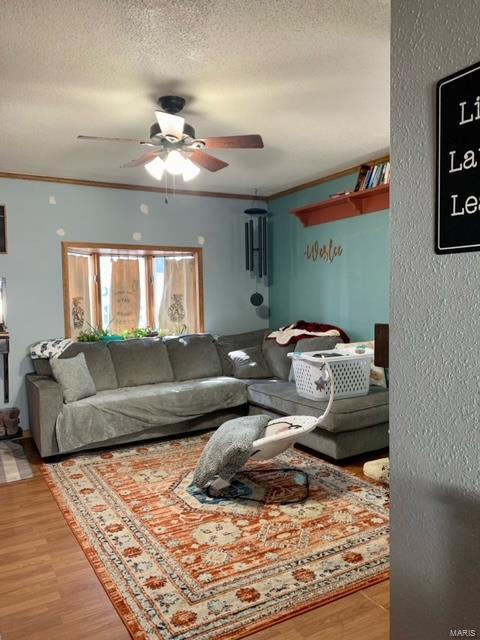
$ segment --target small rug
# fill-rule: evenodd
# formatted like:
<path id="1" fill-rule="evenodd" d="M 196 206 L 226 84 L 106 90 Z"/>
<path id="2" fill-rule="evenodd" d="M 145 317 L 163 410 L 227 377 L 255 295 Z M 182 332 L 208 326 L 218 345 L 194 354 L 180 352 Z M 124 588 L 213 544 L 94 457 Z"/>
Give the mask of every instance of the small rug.
<path id="1" fill-rule="evenodd" d="M 303 452 L 291 450 L 266 463 L 250 463 L 238 477 L 236 488 L 243 500 L 209 498 L 190 485 L 196 463 L 209 435 L 97 453 L 80 454 L 65 461 L 43 465 L 44 476 L 69 524 L 134 640 L 234 640 L 387 578 L 388 563 L 388 504 L 386 488 L 371 484 Z M 273 470 L 293 466 L 309 473 L 310 497 L 305 503 L 280 505 L 282 501 L 296 497 L 304 492 L 303 477 L 298 473 L 298 487 L 290 475 Z M 257 504 L 246 499 L 263 495 L 268 504 Z M 272 469 L 272 473 L 254 473 L 258 470 Z"/>
<path id="2" fill-rule="evenodd" d="M 20 444 L 10 441 L 0 442 L 0 484 L 2 484 L 33 477 L 33 475 L 31 467 L 27 459 L 23 448 Z"/>

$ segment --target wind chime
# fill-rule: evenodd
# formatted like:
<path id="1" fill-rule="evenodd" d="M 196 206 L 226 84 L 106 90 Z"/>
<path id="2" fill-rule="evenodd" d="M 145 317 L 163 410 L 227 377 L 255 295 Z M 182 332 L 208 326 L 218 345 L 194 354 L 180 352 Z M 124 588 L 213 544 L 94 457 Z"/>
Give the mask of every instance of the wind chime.
<path id="1" fill-rule="evenodd" d="M 255 276 L 256 282 L 256 288 L 258 288 L 258 281 L 268 276 L 268 257 L 267 250 L 268 246 L 267 227 L 267 220 L 268 210 L 260 208 L 250 208 L 243 211 L 250 218 L 245 224 L 245 269 Z M 263 304 L 264 299 L 262 295 L 257 291 L 249 298 L 252 305 L 257 307 Z"/>

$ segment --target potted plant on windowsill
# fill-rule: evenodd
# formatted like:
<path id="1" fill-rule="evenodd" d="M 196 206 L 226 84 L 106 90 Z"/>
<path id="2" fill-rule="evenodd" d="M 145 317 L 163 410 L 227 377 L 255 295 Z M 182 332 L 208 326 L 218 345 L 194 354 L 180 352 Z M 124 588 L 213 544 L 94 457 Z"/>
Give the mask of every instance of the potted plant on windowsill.
<path id="1" fill-rule="evenodd" d="M 77 338 L 77 341 L 82 342 L 100 342 L 98 341 L 106 342 L 123 340 L 124 339 L 121 335 L 111 334 L 108 327 L 105 329 L 101 329 L 97 326 L 93 326 L 89 323 L 86 323 L 87 327 L 80 332 Z"/>
<path id="2" fill-rule="evenodd" d="M 166 332 L 156 330 L 149 327 L 143 328 L 137 327 L 137 328 L 124 331 L 121 335 L 110 333 L 109 328 L 101 329 L 97 326 L 93 326 L 87 323 L 88 326 L 80 332 L 77 338 L 77 341 L 82 342 L 105 342 L 118 341 L 151 337 L 162 337 L 166 335 Z"/>
<path id="3" fill-rule="evenodd" d="M 135 339 L 149 337 L 159 337 L 159 332 L 149 327 L 143 328 L 138 327 L 138 328 L 133 329 L 122 332 L 122 338 L 126 340 L 129 339 Z"/>

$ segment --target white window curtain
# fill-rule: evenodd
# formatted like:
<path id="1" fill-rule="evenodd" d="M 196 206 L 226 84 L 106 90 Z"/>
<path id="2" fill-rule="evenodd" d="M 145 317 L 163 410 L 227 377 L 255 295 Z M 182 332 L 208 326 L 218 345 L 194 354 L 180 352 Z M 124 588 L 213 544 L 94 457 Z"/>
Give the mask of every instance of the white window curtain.
<path id="1" fill-rule="evenodd" d="M 118 258 L 114 258 L 112 262 L 110 297 L 111 320 L 109 330 L 115 334 L 120 334 L 125 331 L 137 328 L 139 324 L 141 291 L 140 293 L 140 271 L 138 259 Z"/>
<path id="2" fill-rule="evenodd" d="M 197 288 L 195 261 L 192 255 L 188 257 L 165 257 L 163 293 L 159 308 L 159 326 L 161 331 L 165 331 L 169 334 L 175 335 L 181 333 L 198 333 Z"/>
<path id="3" fill-rule="evenodd" d="M 69 315 L 71 330 L 71 336 L 76 339 L 81 331 L 91 325 L 95 324 L 92 309 L 92 288 L 91 257 L 88 255 L 68 254 L 69 296 Z"/>

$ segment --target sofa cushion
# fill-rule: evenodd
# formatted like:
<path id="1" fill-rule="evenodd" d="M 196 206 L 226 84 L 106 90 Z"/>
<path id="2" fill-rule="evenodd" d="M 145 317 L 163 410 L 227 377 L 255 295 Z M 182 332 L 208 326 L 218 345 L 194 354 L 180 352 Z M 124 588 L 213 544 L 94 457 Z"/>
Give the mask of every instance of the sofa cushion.
<path id="1" fill-rule="evenodd" d="M 271 370 L 274 377 L 284 380 L 288 380 L 291 366 L 291 361 L 286 354 L 293 352 L 295 347 L 294 345 L 288 345 L 284 346 L 279 344 L 273 339 L 269 339 L 265 338 L 263 344 L 263 351 L 265 359 Z"/>
<path id="2" fill-rule="evenodd" d="M 253 347 L 249 347 L 230 352 L 229 355 L 233 365 L 233 376 L 240 379 L 263 379 L 272 377 L 272 372 L 263 355 L 261 344 Z"/>
<path id="3" fill-rule="evenodd" d="M 97 391 L 113 389 L 118 387 L 117 378 L 109 350 L 106 344 L 100 342 L 92 343 L 76 342 L 69 346 L 59 357 L 59 359 L 70 358 L 75 356 L 80 353 L 84 354 L 88 368 L 95 384 Z"/>
<path id="4" fill-rule="evenodd" d="M 65 405 L 57 420 L 56 433 L 59 452 L 68 451 L 128 434 L 132 434 L 149 428 L 173 424 L 216 411 L 244 405 L 247 401 L 246 385 L 242 381 L 227 377 L 212 378 L 127 387 L 98 393 L 96 396 Z"/>
<path id="5" fill-rule="evenodd" d="M 389 413 L 389 399 L 388 390 L 380 387 L 371 387 L 369 393 L 365 396 L 346 398 L 340 398 L 334 401 L 330 412 L 321 428 L 334 432 L 351 431 L 382 423 L 387 422 Z M 280 381 L 272 381 L 253 384 L 248 387 L 248 398 L 250 402 L 282 415 L 309 415 L 318 416 L 323 413 L 327 405 L 327 401 L 317 401 L 299 396 L 296 391 L 295 383 Z"/>
<path id="6" fill-rule="evenodd" d="M 51 359 L 51 365 L 53 374 L 56 380 L 61 386 L 65 403 L 72 403 L 81 399 L 92 396 L 96 394 L 95 384 L 87 366 L 85 356 L 82 352 L 73 357 L 66 359 Z"/>
<path id="7" fill-rule="evenodd" d="M 119 387 L 126 387 L 174 381 L 174 376 L 167 349 L 163 341 L 157 338 L 142 338 L 122 341 L 111 341 L 108 345 L 116 371 Z"/>
<path id="8" fill-rule="evenodd" d="M 175 380 L 180 381 L 201 378 L 213 377 L 222 375 L 222 369 L 220 359 L 212 336 L 208 334 L 192 334 L 178 337 L 165 339 L 165 343 L 168 351 L 173 369 Z"/>
<path id="9" fill-rule="evenodd" d="M 257 346 L 261 346 L 266 332 L 266 330 L 263 329 L 259 330 L 224 336 L 218 336 L 214 339 L 221 362 L 223 375 L 229 376 L 233 375 L 233 365 L 229 355 L 230 352 Z"/>
<path id="10" fill-rule="evenodd" d="M 36 358 L 31 360 L 34 370 L 35 374 L 45 376 L 52 376 L 53 374 L 50 364 L 49 359 L 45 358 Z"/>
<path id="11" fill-rule="evenodd" d="M 315 337 L 309 338 L 304 338 L 298 341 L 295 345 L 294 351 L 299 352 L 318 351 L 334 349 L 337 344 L 341 343 L 341 340 L 339 340 L 338 336 L 319 336 Z"/>
<path id="12" fill-rule="evenodd" d="M 117 378 L 109 350 L 106 344 L 101 342 L 77 342 L 70 345 L 59 357 L 60 359 L 71 358 L 80 353 L 84 353 L 85 355 L 87 366 L 94 381 L 97 391 L 118 388 Z M 32 359 L 33 366 L 36 374 L 41 375 L 52 376 L 53 374 L 49 359 Z"/>

